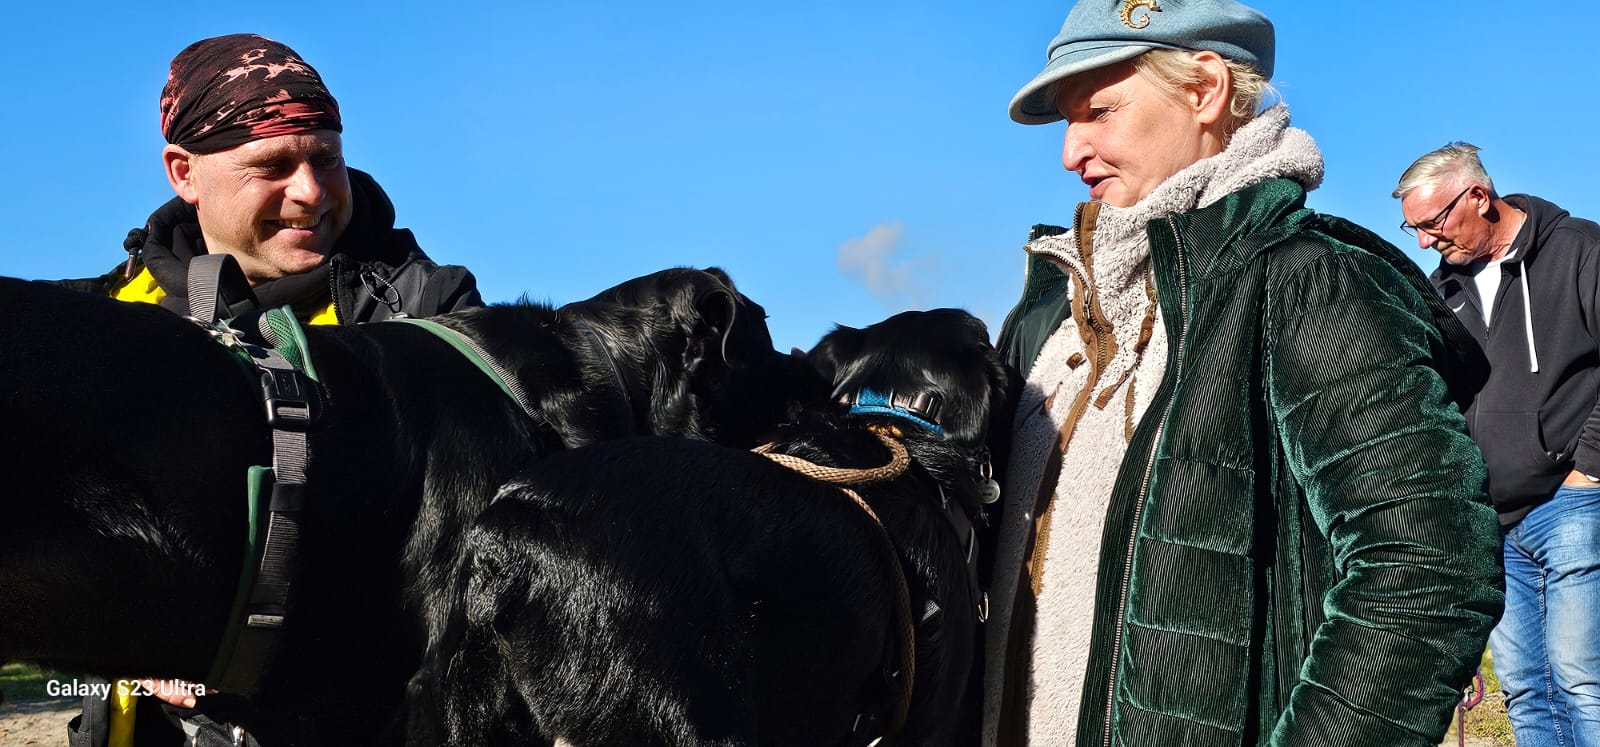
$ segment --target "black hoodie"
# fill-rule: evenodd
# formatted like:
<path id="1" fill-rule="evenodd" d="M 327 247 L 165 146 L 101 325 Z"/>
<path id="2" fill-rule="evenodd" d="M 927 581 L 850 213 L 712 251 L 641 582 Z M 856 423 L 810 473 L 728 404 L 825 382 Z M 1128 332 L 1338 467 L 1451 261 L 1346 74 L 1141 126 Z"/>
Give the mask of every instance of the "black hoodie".
<path id="1" fill-rule="evenodd" d="M 1490 325 L 1486 326 L 1474 276 L 1486 266 L 1482 262 L 1460 267 L 1442 263 L 1429 278 L 1454 313 L 1479 342 L 1491 366 L 1488 381 L 1466 413 L 1471 434 L 1482 451 L 1489 471 L 1489 492 L 1504 525 L 1513 523 L 1552 496 L 1571 470 L 1600 476 L 1600 224 L 1573 216 L 1553 203 L 1528 195 L 1509 195 L 1503 199 L 1528 215 L 1504 261 Z"/>
<path id="2" fill-rule="evenodd" d="M 376 321 L 402 314 L 421 317 L 483 304 L 473 276 L 464 266 L 435 264 L 425 255 L 408 229 L 394 228 L 395 210 L 389 198 L 369 174 L 348 168 L 353 204 L 351 221 L 336 244 L 328 262 L 314 270 L 257 285 L 251 290 L 264 307 L 290 305 L 304 318 L 326 307 L 331 298 L 340 324 Z M 151 214 L 145 228 L 131 230 L 124 244 L 132 261 L 145 265 L 168 296 L 160 303 L 180 315 L 189 313 L 186 291 L 188 262 L 206 251 L 195 207 L 176 197 Z M 127 272 L 127 265 L 121 263 L 110 272 L 97 278 L 63 281 L 63 285 L 107 296 L 138 271 Z"/>

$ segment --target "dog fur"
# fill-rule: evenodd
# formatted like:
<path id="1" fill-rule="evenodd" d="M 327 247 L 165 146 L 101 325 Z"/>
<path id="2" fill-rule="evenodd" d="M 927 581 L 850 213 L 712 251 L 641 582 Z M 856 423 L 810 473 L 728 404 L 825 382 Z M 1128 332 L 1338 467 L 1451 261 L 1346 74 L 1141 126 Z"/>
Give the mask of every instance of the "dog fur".
<path id="1" fill-rule="evenodd" d="M 859 716 L 887 715 L 905 683 L 884 674 L 900 668 L 892 570 L 887 566 L 884 529 L 904 575 L 917 624 L 913 701 L 899 744 L 954 744 L 976 701 L 968 690 L 980 640 L 976 591 L 950 511 L 978 517 L 980 473 L 990 433 L 1005 434 L 1015 396 L 1015 378 L 1000 362 L 981 321 L 955 309 L 903 313 L 866 329 L 836 328 L 808 356 L 834 390 L 826 405 L 783 434 L 772 450 L 828 466 L 869 469 L 889 461 L 889 451 L 869 427 L 900 430 L 913 464 L 897 479 L 854 487 L 882 521 L 882 529 L 842 491 L 750 452 L 678 439 L 626 438 L 559 454 L 519 474 L 475 523 L 467 538 L 468 570 L 457 622 L 429 665 L 439 671 L 450 745 L 568 744 L 573 745 L 863 745 L 883 732 L 880 719 L 851 734 Z M 863 388 L 942 395 L 941 436 L 894 415 L 846 415 L 835 400 Z"/>
<path id="2" fill-rule="evenodd" d="M 330 399 L 321 427 L 312 434 L 300 552 L 283 639 L 252 702 L 211 694 L 199 701 L 207 716 L 246 726 L 263 745 L 364 744 L 401 741 L 403 694 L 456 584 L 462 532 L 508 477 L 547 453 L 614 437 L 662 433 L 746 444 L 783 416 L 794 367 L 772 349 L 761 308 L 739 294 L 721 270 L 672 269 L 636 279 L 561 309 L 524 303 L 458 312 L 435 320 L 471 336 L 516 376 L 549 426 L 535 423 L 472 364 L 424 329 L 398 322 L 306 330 L 310 352 Z M 246 467 L 270 463 L 271 445 L 259 391 L 238 362 L 199 327 L 155 306 L 122 303 L 38 283 L 0 280 L 0 439 L 0 662 L 23 661 L 67 672 L 202 679 L 212 663 L 232 601 L 243 554 Z"/>

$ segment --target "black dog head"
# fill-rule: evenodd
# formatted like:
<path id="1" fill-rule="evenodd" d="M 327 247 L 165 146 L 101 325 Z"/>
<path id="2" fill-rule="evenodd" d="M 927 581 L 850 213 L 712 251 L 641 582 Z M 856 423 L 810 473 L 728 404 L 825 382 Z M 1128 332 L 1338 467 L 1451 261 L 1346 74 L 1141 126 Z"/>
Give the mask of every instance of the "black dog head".
<path id="1" fill-rule="evenodd" d="M 739 447 L 753 444 L 767 429 L 786 420 L 795 403 L 812 397 L 824 387 L 810 367 L 773 349 L 764 309 L 738 291 L 725 271 L 714 267 L 703 270 L 675 268 L 636 278 L 604 291 L 580 304 L 586 317 L 639 328 L 639 334 L 609 336 L 619 358 L 629 362 L 650 378 L 651 431 L 660 434 L 688 435 Z"/>
<path id="2" fill-rule="evenodd" d="M 609 303 L 619 307 L 652 311 L 660 319 L 675 324 L 687 338 L 688 346 L 685 352 L 697 361 L 711 354 L 731 368 L 741 369 L 759 365 L 773 349 L 764 309 L 737 291 L 728 275 L 718 267 L 703 269 L 673 268 L 632 279 L 597 294 L 585 303 Z"/>
<path id="3" fill-rule="evenodd" d="M 926 393 L 937 395 L 940 402 L 937 419 L 947 438 L 970 453 L 983 449 L 991 433 L 1004 433 L 1009 424 L 1015 384 L 991 343 L 985 323 L 961 309 L 942 309 L 904 312 L 862 329 L 840 326 L 825 336 L 809 354 L 809 361 L 823 377 L 832 382 L 833 398 L 849 397 L 863 390 L 911 395 Z"/>

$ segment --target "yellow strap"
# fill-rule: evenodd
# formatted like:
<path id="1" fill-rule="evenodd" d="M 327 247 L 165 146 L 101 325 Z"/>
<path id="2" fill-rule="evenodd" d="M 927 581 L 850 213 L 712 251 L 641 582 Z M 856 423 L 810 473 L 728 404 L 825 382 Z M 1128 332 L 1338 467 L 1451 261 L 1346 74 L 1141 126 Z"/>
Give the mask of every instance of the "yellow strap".
<path id="1" fill-rule="evenodd" d="M 147 267 L 141 267 L 139 273 L 126 283 L 113 290 L 111 295 L 116 300 L 157 304 L 166 297 L 166 293 L 156 281 Z"/>
<path id="2" fill-rule="evenodd" d="M 134 743 L 134 730 L 137 701 L 137 696 L 131 692 L 130 682 L 124 679 L 117 681 L 112 699 L 109 717 L 109 730 L 107 747 L 132 747 Z"/>
<path id="3" fill-rule="evenodd" d="M 111 294 L 112 298 L 120 301 L 159 304 L 167 295 L 163 288 L 158 284 L 147 267 L 141 267 L 139 273 L 126 283 L 114 289 Z M 340 323 L 336 313 L 335 306 L 331 300 L 327 306 L 311 315 L 306 323 L 312 325 L 323 325 L 334 326 Z"/>
<path id="4" fill-rule="evenodd" d="M 333 326 L 339 324 L 334 304 L 331 301 L 328 306 L 314 314 L 305 322 L 310 325 L 326 325 Z"/>

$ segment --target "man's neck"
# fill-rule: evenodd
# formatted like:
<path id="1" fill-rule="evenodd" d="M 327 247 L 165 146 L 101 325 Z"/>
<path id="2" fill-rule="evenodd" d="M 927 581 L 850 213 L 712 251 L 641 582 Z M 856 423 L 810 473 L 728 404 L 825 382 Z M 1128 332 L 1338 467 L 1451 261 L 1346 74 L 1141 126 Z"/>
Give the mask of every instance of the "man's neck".
<path id="1" fill-rule="evenodd" d="M 1497 207 L 1501 218 L 1495 226 L 1492 242 L 1493 252 L 1488 256 L 1489 261 L 1498 261 L 1504 259 L 1512 248 L 1526 220 L 1526 213 L 1517 207 L 1497 198 Z"/>

